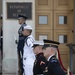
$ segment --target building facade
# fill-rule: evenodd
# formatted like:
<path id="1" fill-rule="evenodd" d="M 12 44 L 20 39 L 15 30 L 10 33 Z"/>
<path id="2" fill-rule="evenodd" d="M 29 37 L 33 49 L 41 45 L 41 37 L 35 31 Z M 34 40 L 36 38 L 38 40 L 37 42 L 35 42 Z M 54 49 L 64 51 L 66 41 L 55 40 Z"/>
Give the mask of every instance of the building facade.
<path id="1" fill-rule="evenodd" d="M 69 67 L 70 67 L 70 51 L 68 47 L 66 45 L 70 43 L 75 43 L 74 34 L 75 33 L 74 30 L 74 0 L 18 0 L 20 1 L 16 0 L 0 0 L 0 16 L 2 13 L 3 17 L 3 66 L 2 64 L 3 68 L 2 67 L 4 75 L 5 73 L 9 74 L 7 73 L 16 73 L 17 71 L 17 46 L 16 46 L 14 37 L 16 37 L 17 39 L 18 35 L 17 32 L 19 27 L 20 27 L 18 23 L 18 20 L 14 18 L 16 17 L 11 16 L 12 14 L 15 15 L 17 15 L 9 11 L 9 9 L 13 7 L 8 4 L 12 4 L 11 3 L 13 4 L 18 3 L 22 5 L 22 3 L 31 3 L 31 9 L 30 9 L 31 11 L 30 16 L 31 16 L 29 20 L 27 20 L 27 24 L 31 25 L 33 28 L 33 33 L 32 33 L 36 40 L 40 40 L 47 39 L 58 41 L 60 42 L 59 48 L 60 54 L 62 61 L 63 64 L 66 69 Z M 75 72 L 74 69 L 75 65 L 73 64 L 72 63 L 73 67 L 73 72 Z M 15 10 L 14 7 L 18 9 L 19 8 L 14 6 L 12 10 Z M 18 10 L 18 14 L 20 11 L 22 10 Z M 75 61 L 73 58 L 73 62 Z M 11 15 L 8 14 L 12 13 Z M 10 6 L 10 8 L 8 7 Z M 16 69 L 15 67 L 16 65 Z"/>

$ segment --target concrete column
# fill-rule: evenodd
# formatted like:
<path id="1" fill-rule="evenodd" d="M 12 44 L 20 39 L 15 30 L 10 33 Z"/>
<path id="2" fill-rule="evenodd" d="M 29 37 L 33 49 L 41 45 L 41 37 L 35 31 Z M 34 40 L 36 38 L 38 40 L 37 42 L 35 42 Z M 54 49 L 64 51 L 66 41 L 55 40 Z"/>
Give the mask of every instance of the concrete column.
<path id="1" fill-rule="evenodd" d="M 17 51 L 17 47 L 15 43 L 14 34 L 18 39 L 18 33 L 17 32 L 20 26 L 18 23 L 18 20 L 14 19 L 8 19 L 7 16 L 7 2 L 32 2 L 32 19 L 31 20 L 27 20 L 27 24 L 32 26 L 33 30 L 32 36 L 33 35 L 35 39 L 35 0 L 2 0 L 3 2 L 3 7 L 2 5 L 3 9 L 3 63 L 2 67 L 3 65 L 2 69 L 3 75 L 7 75 L 5 74 L 10 75 L 16 75 L 16 74 L 18 70 L 18 66 Z"/>
<path id="2" fill-rule="evenodd" d="M 2 14 L 2 0 L 0 0 L 0 17 Z"/>

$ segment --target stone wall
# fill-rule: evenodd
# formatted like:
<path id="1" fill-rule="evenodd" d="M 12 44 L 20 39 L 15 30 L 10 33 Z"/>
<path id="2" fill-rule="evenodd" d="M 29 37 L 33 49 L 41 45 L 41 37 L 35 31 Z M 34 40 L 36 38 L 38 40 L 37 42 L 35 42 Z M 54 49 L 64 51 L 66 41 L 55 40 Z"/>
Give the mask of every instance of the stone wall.
<path id="1" fill-rule="evenodd" d="M 35 39 L 35 0 L 3 0 L 3 62 L 2 69 L 3 75 L 6 74 L 16 74 L 18 70 L 18 66 L 17 51 L 17 45 L 15 44 L 15 40 L 14 35 L 18 40 L 18 33 L 17 32 L 20 26 L 18 23 L 18 20 L 16 19 L 8 19 L 7 16 L 7 2 L 20 2 L 18 3 L 23 2 L 32 2 L 32 19 L 31 20 L 27 20 L 26 22 L 27 24 L 32 26 L 33 30 L 32 36 L 33 35 Z"/>

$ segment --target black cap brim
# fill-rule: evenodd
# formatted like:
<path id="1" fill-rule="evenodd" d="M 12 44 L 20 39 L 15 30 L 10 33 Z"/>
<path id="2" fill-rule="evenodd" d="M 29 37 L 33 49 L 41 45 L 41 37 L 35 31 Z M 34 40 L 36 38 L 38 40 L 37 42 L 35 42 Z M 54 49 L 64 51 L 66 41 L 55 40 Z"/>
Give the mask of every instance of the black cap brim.
<path id="1" fill-rule="evenodd" d="M 44 39 L 44 41 L 43 39 L 44 43 L 50 43 L 59 45 L 60 43 L 55 41 L 49 40 Z"/>
<path id="2" fill-rule="evenodd" d="M 18 15 L 18 19 L 22 19 L 22 18 L 26 20 L 27 18 L 27 16 L 22 15 Z"/>
<path id="3" fill-rule="evenodd" d="M 46 49 L 48 47 L 52 47 L 57 48 L 59 47 L 55 45 L 45 44 L 42 49 Z"/>
<path id="4" fill-rule="evenodd" d="M 44 39 L 43 42 L 44 40 L 44 44 L 43 49 L 47 49 L 45 48 L 50 47 L 58 48 L 58 46 L 60 43 L 56 41 Z"/>
<path id="5" fill-rule="evenodd" d="M 40 45 L 38 44 L 36 44 L 31 47 L 36 47 Z"/>

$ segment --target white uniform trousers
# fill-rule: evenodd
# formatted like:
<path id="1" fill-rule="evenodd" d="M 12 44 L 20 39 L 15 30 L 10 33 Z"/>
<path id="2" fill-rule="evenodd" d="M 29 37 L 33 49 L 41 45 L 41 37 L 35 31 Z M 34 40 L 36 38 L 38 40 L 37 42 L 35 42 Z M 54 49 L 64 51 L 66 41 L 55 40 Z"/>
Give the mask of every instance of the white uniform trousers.
<path id="1" fill-rule="evenodd" d="M 24 70 L 24 75 L 33 75 L 33 69 L 35 58 L 31 56 L 29 56 L 24 59 L 26 60 L 23 60 L 24 68 L 23 66 Z"/>

